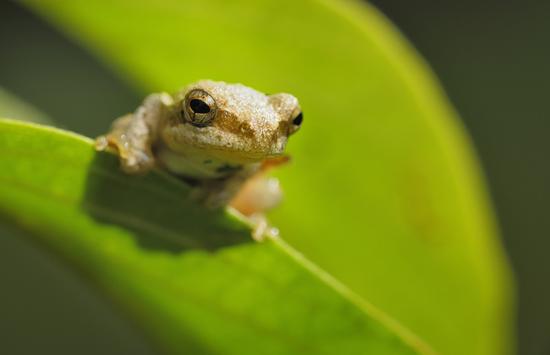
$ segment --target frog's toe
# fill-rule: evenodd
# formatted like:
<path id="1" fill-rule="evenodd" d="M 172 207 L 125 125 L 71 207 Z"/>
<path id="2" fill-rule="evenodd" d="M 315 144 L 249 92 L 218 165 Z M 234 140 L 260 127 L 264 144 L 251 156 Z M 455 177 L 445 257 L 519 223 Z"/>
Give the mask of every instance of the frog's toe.
<path id="1" fill-rule="evenodd" d="M 259 242 L 263 242 L 267 239 L 274 239 L 279 237 L 279 231 L 277 228 L 270 225 L 265 215 L 261 213 L 256 213 L 247 217 L 251 223 L 253 227 L 252 233 L 252 237 L 255 241 Z"/>
<path id="2" fill-rule="evenodd" d="M 98 136 L 95 141 L 94 146 L 97 151 L 102 151 L 106 150 L 109 145 L 109 142 L 106 136 Z"/>
<path id="3" fill-rule="evenodd" d="M 125 157 L 121 157 L 121 166 L 123 171 L 129 174 L 142 174 L 147 172 L 153 168 L 155 163 L 154 159 L 151 156 L 141 152 L 134 152 L 131 154 L 129 154 Z"/>

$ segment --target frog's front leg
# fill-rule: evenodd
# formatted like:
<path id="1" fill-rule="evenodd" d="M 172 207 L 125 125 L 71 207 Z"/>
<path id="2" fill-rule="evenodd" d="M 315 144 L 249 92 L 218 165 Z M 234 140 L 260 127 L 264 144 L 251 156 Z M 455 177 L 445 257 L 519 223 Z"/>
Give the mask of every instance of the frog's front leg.
<path id="1" fill-rule="evenodd" d="M 147 172 L 154 166 L 155 160 L 152 151 L 152 145 L 157 139 L 159 125 L 166 119 L 169 112 L 169 107 L 172 103 L 172 97 L 165 93 L 157 93 L 147 96 L 142 105 L 138 107 L 134 113 L 126 115 L 116 120 L 113 124 L 110 131 L 107 135 L 98 137 L 96 141 L 96 148 L 99 150 L 104 150 L 108 147 L 112 147 L 118 152 L 122 169 L 128 173 L 134 174 Z"/>
<path id="2" fill-rule="evenodd" d="M 222 179 L 206 180 L 201 183 L 193 193 L 193 197 L 201 202 L 207 207 L 213 209 L 229 206 L 233 207 L 246 217 L 254 227 L 252 235 L 254 239 L 260 241 L 271 230 L 263 213 L 266 210 L 275 206 L 280 199 L 281 194 L 276 180 L 263 178 L 263 174 L 258 174 L 260 164 L 246 167 Z"/>
<path id="3" fill-rule="evenodd" d="M 265 212 L 274 208 L 282 201 L 282 191 L 278 179 L 271 177 L 267 177 L 262 174 L 258 174 L 246 182 L 231 201 L 230 206 L 234 208 L 247 217 L 254 227 L 252 235 L 255 240 L 259 241 L 263 240 L 265 236 L 274 237 L 278 237 L 278 230 L 269 224 L 265 215 Z"/>
<path id="4" fill-rule="evenodd" d="M 289 162 L 289 156 L 283 155 L 266 159 L 258 165 L 255 165 L 246 177 L 246 179 L 242 180 L 237 189 L 234 189 L 230 199 L 227 203 L 249 219 L 254 227 L 252 235 L 255 240 L 259 241 L 263 240 L 265 236 L 274 237 L 278 237 L 278 230 L 269 224 L 265 215 L 265 212 L 279 205 L 282 199 L 282 191 L 278 179 L 265 175 L 271 168 L 283 165 Z"/>
<path id="5" fill-rule="evenodd" d="M 276 207 L 282 201 L 282 191 L 280 187 L 279 180 L 273 177 L 267 177 L 262 174 L 258 174 L 247 181 L 233 198 L 230 202 L 230 205 L 246 216 L 250 216 L 263 213 Z"/>
<path id="6" fill-rule="evenodd" d="M 206 207 L 213 209 L 220 208 L 229 205 L 229 204 L 239 192 L 254 175 L 257 172 L 258 166 L 250 166 L 248 167 L 244 167 L 228 176 L 220 179 L 208 179 L 201 182 L 194 194 L 194 197 L 201 201 Z"/>
<path id="7" fill-rule="evenodd" d="M 235 195 L 230 203 L 232 207 L 236 208 L 243 214 L 247 216 L 251 216 L 260 214 L 277 206 L 282 201 L 282 191 L 278 179 L 266 176 L 266 173 L 273 168 L 287 164 L 290 160 L 289 155 L 280 155 L 282 156 L 271 157 L 262 161 L 254 174 L 246 181 Z"/>

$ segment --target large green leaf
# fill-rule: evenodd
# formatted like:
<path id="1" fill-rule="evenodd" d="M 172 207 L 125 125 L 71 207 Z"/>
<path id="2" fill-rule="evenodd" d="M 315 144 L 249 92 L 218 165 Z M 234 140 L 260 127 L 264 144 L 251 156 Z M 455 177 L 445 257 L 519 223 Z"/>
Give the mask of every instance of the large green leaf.
<path id="1" fill-rule="evenodd" d="M 341 351 L 347 354 L 416 354 L 430 352 L 425 345 L 314 266 L 280 240 L 269 240 L 260 244 L 252 242 L 250 227 L 226 211 L 209 212 L 188 198 L 189 187 L 159 171 L 140 177 L 131 177 L 120 172 L 116 156 L 95 152 L 91 140 L 70 133 L 13 121 L 0 121 L 0 208 L 6 220 L 29 231 L 47 246 L 79 268 L 91 281 L 124 306 L 158 343 L 172 353 L 216 354 L 333 354 Z"/>
<path id="2" fill-rule="evenodd" d="M 286 203 L 271 216 L 285 239 L 361 295 L 389 313 L 445 354 L 502 354 L 509 350 L 513 341 L 510 330 L 510 275 L 497 239 L 492 215 L 470 144 L 447 102 L 421 61 L 391 26 L 373 9 L 352 1 L 290 0 L 282 1 L 224 0 L 190 1 L 100 0 L 92 2 L 82 0 L 64 1 L 30 0 L 30 5 L 133 80 L 146 91 L 171 90 L 201 78 L 241 82 L 267 92 L 288 91 L 300 98 L 305 114 L 304 128 L 291 140 L 290 149 L 295 163 L 279 173 L 286 192 Z"/>

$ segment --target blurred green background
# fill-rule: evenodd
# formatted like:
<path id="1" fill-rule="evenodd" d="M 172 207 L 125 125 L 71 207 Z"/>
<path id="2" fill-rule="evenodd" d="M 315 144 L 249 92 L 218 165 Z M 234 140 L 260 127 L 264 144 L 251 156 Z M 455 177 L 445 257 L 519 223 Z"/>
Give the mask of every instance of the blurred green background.
<path id="1" fill-rule="evenodd" d="M 520 354 L 550 354 L 550 310 L 546 303 L 550 296 L 550 288 L 547 283 L 550 263 L 543 253 L 550 249 L 550 242 L 544 239 L 550 232 L 550 223 L 545 217 L 545 203 L 550 196 L 548 181 L 549 170 L 543 157 L 549 151 L 550 143 L 546 137 L 550 124 L 545 119 L 549 111 L 543 97 L 548 91 L 550 52 L 547 42 L 550 26 L 548 18 L 550 5 L 543 2 L 527 2 L 467 1 L 455 2 L 382 0 L 374 2 L 406 35 L 435 70 L 470 131 L 482 160 L 496 207 L 507 250 L 516 273 L 519 286 L 519 312 L 518 321 Z M 14 3 L 2 1 L 0 8 L 0 86 L 29 102 L 67 128 L 91 136 L 103 133 L 110 120 L 138 104 L 141 96 L 129 88 L 123 80 L 77 45 L 67 39 L 43 21 Z M 57 329 L 46 321 L 57 317 L 67 317 L 68 324 L 115 316 L 101 313 L 107 304 L 90 309 L 89 304 L 96 302 L 83 293 L 78 280 L 48 259 L 41 260 L 40 274 L 35 268 L 25 268 L 26 260 L 40 258 L 35 250 L 11 240 L 4 248 L 9 256 L 0 260 L 0 276 L 6 282 L 1 293 L 4 322 L 0 322 L 0 328 L 14 322 L 32 322 L 27 327 L 35 327 L 47 344 L 49 332 L 71 332 L 70 328 Z M 69 350 L 74 342 L 74 352 L 95 354 L 107 348 L 123 353 L 149 353 L 148 345 L 139 343 L 123 319 L 112 319 L 109 329 L 86 324 L 93 334 L 80 340 L 77 330 L 65 346 Z M 50 309 L 41 311 L 43 324 L 36 319 L 22 320 L 8 312 L 11 307 L 35 307 L 35 295 L 40 293 L 49 300 Z M 65 307 L 65 292 L 74 292 L 74 312 L 57 312 L 55 307 Z M 10 275 L 9 269 L 20 268 L 24 274 Z M 18 343 L 22 339 L 4 339 Z"/>
<path id="2" fill-rule="evenodd" d="M 417 48 L 436 73 L 471 134 L 483 164 L 497 213 L 506 249 L 516 274 L 516 281 L 519 287 L 518 306 L 519 354 L 550 354 L 550 257 L 550 221 L 548 217 L 550 196 L 550 167 L 548 163 L 550 148 L 550 107 L 547 100 L 550 89 L 550 2 L 533 0 L 521 1 L 472 0 L 452 1 L 423 0 L 417 1 L 388 0 L 375 0 L 374 4 L 392 20 Z"/>

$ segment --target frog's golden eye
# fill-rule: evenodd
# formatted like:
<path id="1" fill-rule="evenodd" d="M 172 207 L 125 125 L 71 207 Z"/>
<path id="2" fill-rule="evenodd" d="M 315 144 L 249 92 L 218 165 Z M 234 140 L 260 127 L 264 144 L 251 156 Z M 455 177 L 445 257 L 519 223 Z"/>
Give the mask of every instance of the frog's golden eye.
<path id="1" fill-rule="evenodd" d="M 294 133 L 298 130 L 301 125 L 303 121 L 303 114 L 300 110 L 295 116 L 293 116 L 290 127 L 290 134 Z"/>
<path id="2" fill-rule="evenodd" d="M 217 109 L 216 103 L 212 96 L 202 89 L 192 89 L 186 96 L 183 102 L 183 115 L 186 121 L 197 127 L 206 127 L 212 122 L 216 115 Z"/>

